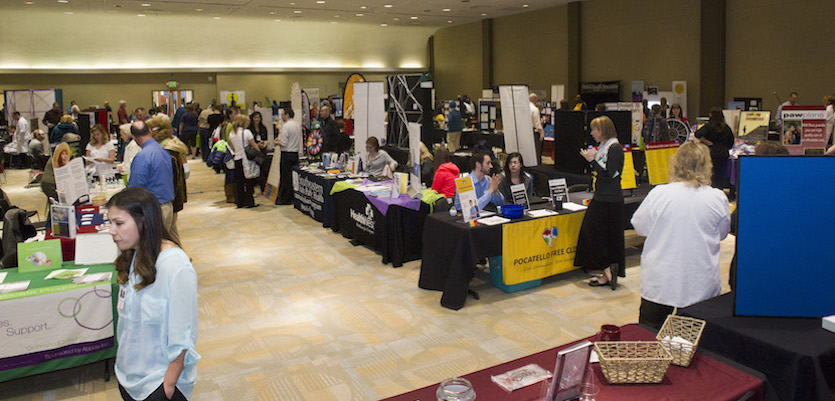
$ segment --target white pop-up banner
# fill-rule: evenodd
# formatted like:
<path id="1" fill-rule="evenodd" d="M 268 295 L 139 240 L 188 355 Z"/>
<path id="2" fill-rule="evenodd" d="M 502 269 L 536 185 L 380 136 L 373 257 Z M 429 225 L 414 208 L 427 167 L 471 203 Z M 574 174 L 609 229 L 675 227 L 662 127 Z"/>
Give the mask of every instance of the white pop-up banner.
<path id="1" fill-rule="evenodd" d="M 353 87 L 354 149 L 363 161 L 363 166 L 367 165 L 365 145 L 366 140 L 371 137 L 376 137 L 382 146 L 386 137 L 385 130 L 385 109 L 384 105 L 385 95 L 383 82 L 354 82 Z"/>
<path id="2" fill-rule="evenodd" d="M 534 140 L 533 125 L 532 123 L 528 87 L 524 85 L 507 85 L 499 87 L 501 102 L 501 113 L 503 122 L 505 142 L 505 148 L 508 153 L 519 152 L 522 156 L 526 167 L 538 166 Z"/>

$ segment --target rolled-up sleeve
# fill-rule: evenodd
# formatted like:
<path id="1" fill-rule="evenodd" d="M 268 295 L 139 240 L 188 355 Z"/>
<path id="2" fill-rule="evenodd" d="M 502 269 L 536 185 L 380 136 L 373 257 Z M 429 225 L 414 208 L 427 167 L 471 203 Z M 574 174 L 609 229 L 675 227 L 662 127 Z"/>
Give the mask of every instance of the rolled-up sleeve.
<path id="1" fill-rule="evenodd" d="M 198 330 L 197 289 L 197 279 L 195 271 L 189 267 L 178 270 L 172 277 L 169 288 L 170 296 L 168 319 L 168 337 L 165 351 L 169 361 L 173 361 L 185 350 L 185 365 L 194 365 L 201 357 L 196 351 L 196 345 Z"/>

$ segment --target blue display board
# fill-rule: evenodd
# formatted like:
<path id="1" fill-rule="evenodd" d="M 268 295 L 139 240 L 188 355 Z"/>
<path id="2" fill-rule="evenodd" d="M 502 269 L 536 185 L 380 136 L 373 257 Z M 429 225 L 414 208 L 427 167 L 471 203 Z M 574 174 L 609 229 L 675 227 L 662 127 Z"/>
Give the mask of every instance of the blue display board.
<path id="1" fill-rule="evenodd" d="M 737 259 L 738 265 L 735 295 L 735 314 L 750 316 L 819 317 L 835 314 L 835 252 L 835 222 L 831 217 L 835 203 L 835 157 L 817 156 L 760 156 L 739 158 Z"/>

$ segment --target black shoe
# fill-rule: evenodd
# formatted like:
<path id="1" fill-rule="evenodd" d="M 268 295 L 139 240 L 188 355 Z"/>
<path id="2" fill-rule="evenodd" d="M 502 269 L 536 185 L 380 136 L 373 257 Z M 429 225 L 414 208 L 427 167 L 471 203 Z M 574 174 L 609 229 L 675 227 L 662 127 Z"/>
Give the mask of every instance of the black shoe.
<path id="1" fill-rule="evenodd" d="M 588 282 L 588 285 L 592 287 L 597 287 L 609 285 L 611 281 L 610 282 L 602 283 L 601 283 L 597 280 L 593 280 Z"/>
<path id="2" fill-rule="evenodd" d="M 617 286 L 618 274 L 618 264 L 614 264 L 610 266 L 611 275 L 612 277 L 609 282 L 610 285 L 612 290 L 616 290 Z"/>
<path id="3" fill-rule="evenodd" d="M 251 205 L 245 207 L 247 208 L 256 208 L 260 206 L 260 204 L 255 204 Z"/>

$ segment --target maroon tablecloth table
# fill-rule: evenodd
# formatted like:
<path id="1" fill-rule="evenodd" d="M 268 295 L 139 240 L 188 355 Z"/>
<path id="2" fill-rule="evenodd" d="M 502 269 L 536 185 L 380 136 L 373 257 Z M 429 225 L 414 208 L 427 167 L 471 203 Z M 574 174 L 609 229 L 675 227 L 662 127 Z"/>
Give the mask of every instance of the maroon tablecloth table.
<path id="1" fill-rule="evenodd" d="M 601 389 L 596 399 L 600 401 L 616 400 L 621 401 L 676 400 L 725 401 L 736 401 L 750 391 L 754 394 L 749 400 L 763 400 L 764 381 L 698 352 L 688 368 L 671 365 L 667 371 L 664 380 L 658 384 L 629 384 L 609 385 L 602 374 L 599 364 L 593 364 L 595 382 Z M 490 377 L 533 363 L 553 372 L 557 351 L 591 338 L 581 340 L 462 376 L 472 383 L 479 401 L 501 400 L 530 401 L 538 400 L 541 387 L 539 383 L 508 393 L 491 381 Z M 386 401 L 435 401 L 438 383 L 426 387 L 386 399 Z M 621 339 L 627 341 L 655 340 L 655 334 L 635 324 L 622 326 Z"/>
<path id="2" fill-rule="evenodd" d="M 61 244 L 63 261 L 69 261 L 74 260 L 75 252 L 75 238 L 61 238 L 53 236 L 51 227 L 48 226 L 45 235 L 45 240 L 54 239 L 61 239 Z M 76 207 L 77 218 L 80 222 L 82 215 L 89 214 L 99 214 L 99 210 L 98 206 L 85 205 Z M 85 225 L 83 226 L 79 223 L 77 227 L 77 234 L 97 233 L 96 225 Z M 99 221 L 103 218 L 99 217 Z"/>

